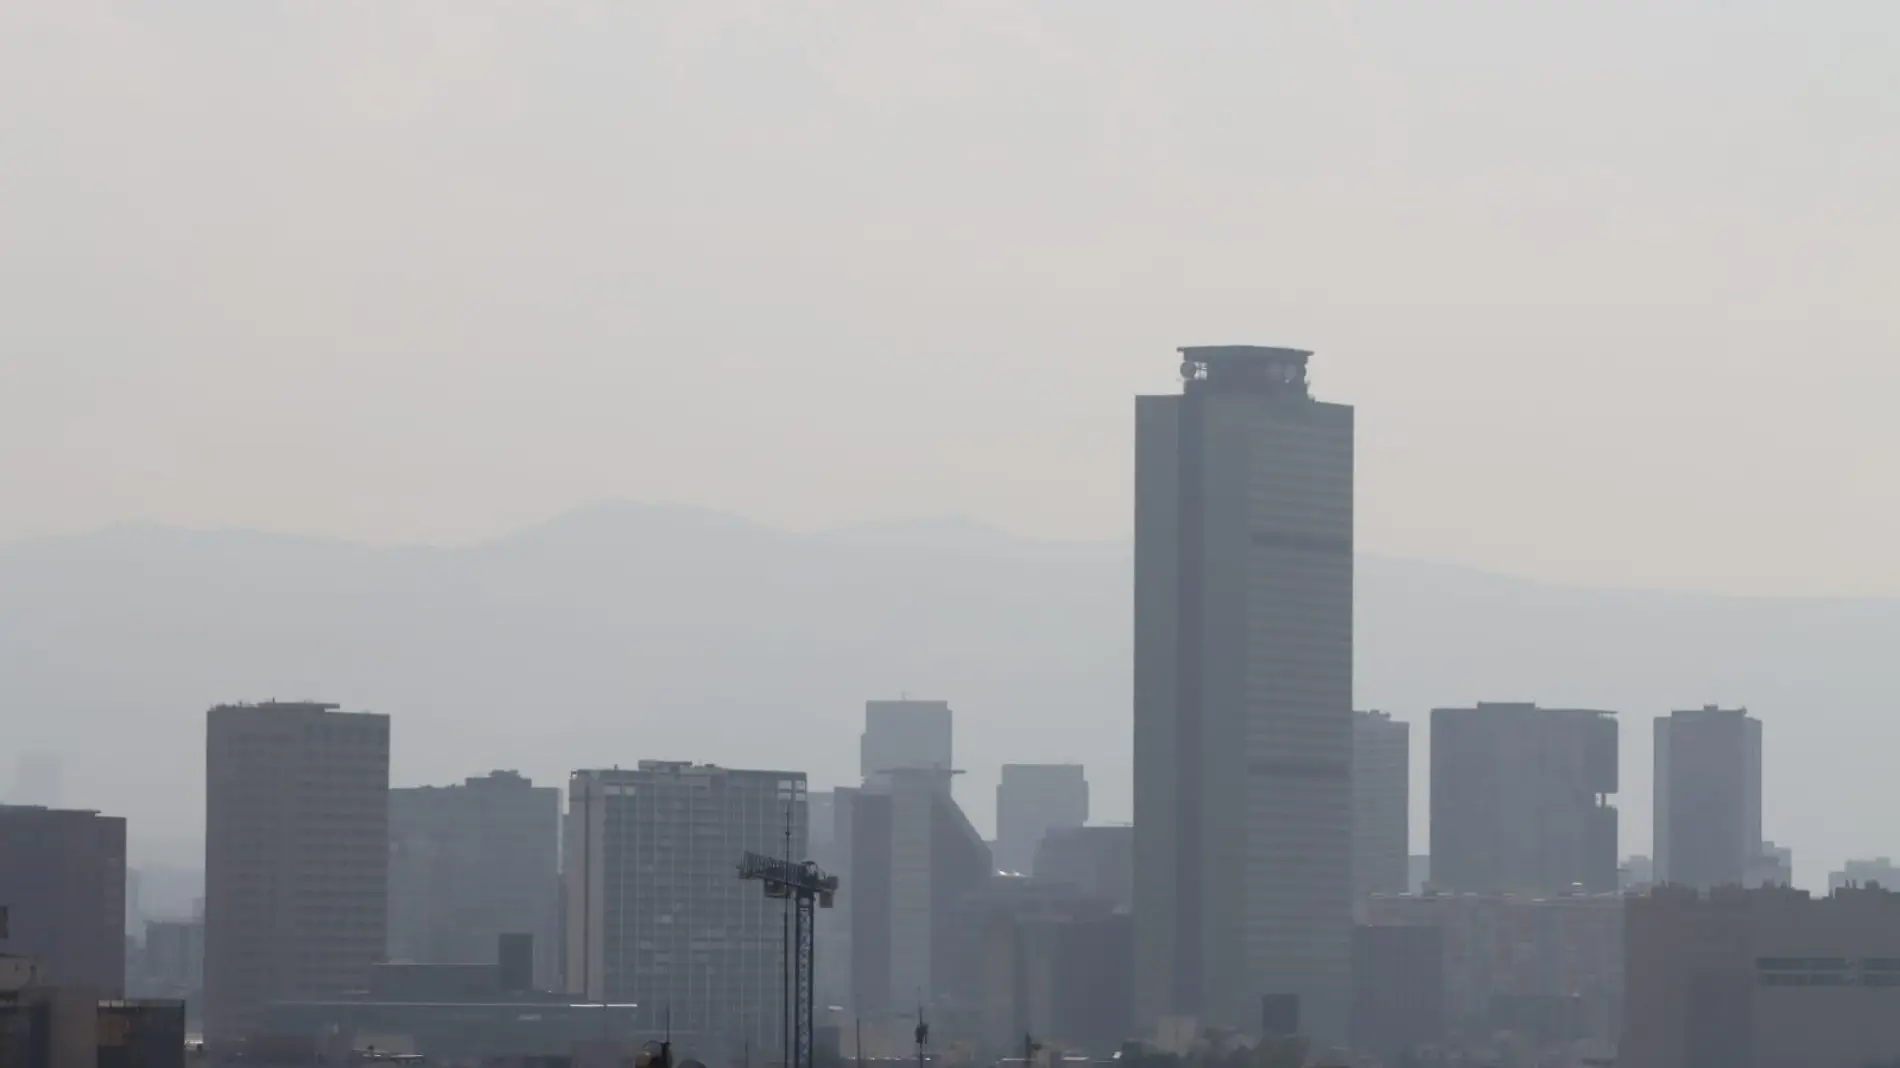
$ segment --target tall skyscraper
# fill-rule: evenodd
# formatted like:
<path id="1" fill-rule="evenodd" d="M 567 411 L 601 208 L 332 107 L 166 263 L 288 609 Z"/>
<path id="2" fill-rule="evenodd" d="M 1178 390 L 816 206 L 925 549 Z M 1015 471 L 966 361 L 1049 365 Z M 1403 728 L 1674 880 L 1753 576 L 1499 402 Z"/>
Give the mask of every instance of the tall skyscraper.
<path id="1" fill-rule="evenodd" d="M 126 820 L 93 812 L 0 804 L 0 906 L 7 910 L 6 931 L 0 931 L 0 951 L 37 961 L 37 981 L 43 986 L 75 988 L 113 999 L 123 994 L 126 968 L 125 894 Z"/>
<path id="2" fill-rule="evenodd" d="M 205 1026 L 207 1042 L 221 1043 L 253 1033 L 264 1005 L 276 1000 L 323 1000 L 363 986 L 371 966 L 385 957 L 388 863 L 389 717 L 340 711 L 333 704 L 267 702 L 213 707 L 207 714 L 205 905 Z"/>
<path id="3" fill-rule="evenodd" d="M 891 770 L 911 768 L 953 770 L 953 713 L 947 701 L 900 699 L 867 701 L 864 732 L 861 737 L 861 775 L 866 783 L 883 783 Z"/>
<path id="4" fill-rule="evenodd" d="M 759 883 L 741 882 L 736 866 L 746 852 L 807 859 L 807 782 L 803 772 L 729 769 L 692 763 L 646 760 L 635 769 L 579 770 L 570 777 L 565 868 L 567 993 L 587 1002 L 636 1003 L 639 1026 L 651 1035 L 670 1025 L 674 1038 L 706 1060 L 737 1060 L 749 1045 L 753 1057 L 769 1061 L 781 1048 L 785 900 L 767 900 Z"/>
<path id="5" fill-rule="evenodd" d="M 1083 826 L 1088 819 L 1089 790 L 1083 766 L 1073 764 L 1006 764 L 1002 768 L 996 795 L 997 830 L 994 861 L 999 870 L 1025 874 L 1031 871 L 1038 846 L 1049 831 Z"/>
<path id="6" fill-rule="evenodd" d="M 1431 722 L 1431 882 L 1438 888 L 1453 892 L 1555 895 L 1579 886 L 1593 894 L 1618 890 L 1617 811 L 1607 799 L 1618 787 L 1617 724 L 1611 712 L 1576 709 L 1546 709 L 1523 703 L 1480 703 L 1474 708 L 1435 708 Z"/>
<path id="7" fill-rule="evenodd" d="M 1171 1015 L 1248 1031 L 1285 1030 L 1291 1006 L 1298 1032 L 1324 1040 L 1346 1038 L 1352 922 L 1352 745 L 1353 409 L 1313 399 L 1307 384 L 1308 352 L 1282 348 L 1225 346 L 1182 349 L 1183 393 L 1137 398 L 1134 711 L 1136 878 L 1136 1012 L 1143 1025 Z"/>
<path id="8" fill-rule="evenodd" d="M 403 788 L 390 790 L 390 894 L 389 951 L 391 959 L 430 963 L 478 963 L 495 961 L 501 934 L 526 934 L 534 938 L 534 980 L 544 989 L 554 988 L 559 875 L 560 789 L 538 786 L 513 771 L 497 771 L 456 785 Z"/>
<path id="9" fill-rule="evenodd" d="M 1361 902 L 1373 893 L 1403 894 L 1408 890 L 1409 824 L 1409 723 L 1393 720 L 1387 712 L 1371 711 L 1354 714 L 1353 787 L 1353 857 L 1355 902 Z"/>
<path id="10" fill-rule="evenodd" d="M 1660 882 L 1702 889 L 1746 883 L 1750 864 L 1762 851 L 1762 769 L 1761 724 L 1743 709 L 1724 710 L 1712 705 L 1677 712 L 1655 719 L 1653 831 L 1655 878 Z"/>

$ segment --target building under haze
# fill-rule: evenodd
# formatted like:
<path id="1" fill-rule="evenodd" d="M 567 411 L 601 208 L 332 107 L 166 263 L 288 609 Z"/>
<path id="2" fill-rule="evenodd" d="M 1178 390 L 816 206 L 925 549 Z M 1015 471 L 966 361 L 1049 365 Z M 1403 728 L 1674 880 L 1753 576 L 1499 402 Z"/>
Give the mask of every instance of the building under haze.
<path id="1" fill-rule="evenodd" d="M 1089 807 L 1089 787 L 1082 764 L 1004 764 L 996 792 L 996 839 L 993 858 L 998 870 L 1027 874 L 1032 868 L 1038 846 L 1050 830 L 1080 827 L 1087 822 Z"/>
<path id="2" fill-rule="evenodd" d="M 1362 902 L 1372 893 L 1402 894 L 1408 890 L 1409 828 L 1409 723 L 1393 720 L 1388 713 L 1373 711 L 1355 713 L 1353 737 L 1353 862 L 1355 902 Z"/>
<path id="3" fill-rule="evenodd" d="M 1045 835 L 1035 854 L 1031 872 L 1036 881 L 1068 886 L 1083 894 L 1108 901 L 1124 911 L 1133 909 L 1134 859 L 1134 828 L 1129 825 L 1098 825 L 1056 829 Z"/>
<path id="4" fill-rule="evenodd" d="M 1880 857 L 1868 859 L 1848 859 L 1842 869 L 1829 873 L 1828 891 L 1854 887 L 1877 886 L 1884 888 L 1900 890 L 1900 867 L 1896 867 L 1889 857 Z"/>
<path id="5" fill-rule="evenodd" d="M 953 770 L 953 713 L 947 701 L 897 699 L 866 701 L 865 728 L 861 736 L 861 775 L 865 783 L 882 783 L 891 770 L 910 768 Z"/>
<path id="6" fill-rule="evenodd" d="M 647 760 L 632 769 L 582 770 L 571 775 L 564 866 L 567 993 L 579 1001 L 637 1005 L 633 1018 L 643 1033 L 656 1036 L 670 1024 L 675 1040 L 711 1064 L 716 1056 L 735 1061 L 748 1048 L 763 1062 L 781 1048 L 785 901 L 766 898 L 760 883 L 740 881 L 737 866 L 747 852 L 804 859 L 807 845 L 807 782 L 803 772 L 730 769 L 694 763 Z"/>
<path id="7" fill-rule="evenodd" d="M 1677 711 L 1654 720 L 1653 864 L 1655 881 L 1701 889 L 1746 883 L 1751 863 L 1762 850 L 1762 724 L 1743 709 L 1724 710 L 1709 704 L 1699 709 Z"/>
<path id="8" fill-rule="evenodd" d="M 1431 721 L 1431 883 L 1436 889 L 1455 892 L 1548 895 L 1574 891 L 1606 892 L 1618 890 L 1617 812 L 1607 799 L 1618 787 L 1617 725 L 1612 713 L 1592 710 L 1540 708 L 1533 704 L 1481 703 L 1473 708 L 1435 708 Z"/>
<path id="9" fill-rule="evenodd" d="M 125 918 L 126 820 L 93 812 L 0 804 L 0 905 L 6 912 L 5 930 L 0 932 L 0 952 L 34 959 L 40 986 L 82 989 L 104 998 L 118 998 L 124 989 L 127 955 Z"/>
<path id="10" fill-rule="evenodd" d="M 955 963 L 950 944 L 972 934 L 956 924 L 966 898 L 987 886 L 994 872 L 991 850 L 950 795 L 948 770 L 902 767 L 855 792 L 851 802 L 851 869 L 840 897 L 850 897 L 852 1003 L 856 1014 L 878 1021 L 898 1012 L 911 1011 L 916 1003 L 933 1004 L 951 987 Z"/>
<path id="11" fill-rule="evenodd" d="M 392 960 L 431 963 L 492 963 L 502 934 L 526 934 L 534 939 L 534 980 L 543 989 L 552 988 L 558 952 L 556 928 L 559 877 L 560 789 L 536 786 L 514 771 L 498 771 L 454 785 L 391 789 L 390 794 L 389 956 Z"/>
<path id="12" fill-rule="evenodd" d="M 1289 1026 L 1322 1040 L 1346 1038 L 1352 927 L 1353 410 L 1311 397 L 1305 351 L 1251 346 L 1183 348 L 1181 394 L 1137 398 L 1134 698 L 1137 1022 L 1146 1027 L 1167 1016 L 1259 1032 L 1271 1008 L 1276 1032 Z"/>
<path id="13" fill-rule="evenodd" d="M 386 953 L 390 719 L 383 715 L 341 712 L 332 704 L 272 702 L 214 707 L 207 713 L 206 788 L 204 1020 L 207 1042 L 218 1043 L 253 1034 L 266 1004 L 280 1000 L 317 1000 L 361 988 L 371 967 Z"/>
<path id="14" fill-rule="evenodd" d="M 1619 1068 L 1878 1068 L 1894 1064 L 1900 1045 L 1900 894 L 1877 888 L 1843 888 L 1822 899 L 1785 887 L 1749 890 L 1725 886 L 1705 893 L 1673 885 L 1627 899 L 1625 927 L 1627 961 L 1626 1026 L 1616 1062 Z"/>

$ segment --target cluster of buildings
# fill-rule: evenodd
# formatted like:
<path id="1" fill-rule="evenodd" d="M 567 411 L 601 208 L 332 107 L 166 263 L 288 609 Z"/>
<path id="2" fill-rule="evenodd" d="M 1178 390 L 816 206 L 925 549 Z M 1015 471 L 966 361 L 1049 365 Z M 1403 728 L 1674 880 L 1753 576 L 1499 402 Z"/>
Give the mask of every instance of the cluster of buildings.
<path id="1" fill-rule="evenodd" d="M 1181 393 L 1137 399 L 1133 825 L 1091 825 L 1089 782 L 1079 765 L 1006 765 L 999 779 L 995 836 L 985 838 L 956 801 L 953 710 L 943 701 L 868 701 L 857 782 L 816 790 L 803 772 L 660 760 L 574 770 L 563 791 L 502 770 L 443 787 L 390 788 L 391 719 L 309 702 L 219 706 L 207 713 L 206 850 L 202 909 L 146 926 L 136 975 L 171 1001 L 126 1002 L 124 821 L 89 812 L 0 806 L 0 903 L 12 911 L 0 962 L 32 960 L 39 1001 L 13 994 L 8 1035 L 34 1034 L 26 1007 L 75 990 L 85 1018 L 190 1009 L 212 1057 L 242 1052 L 254 1063 L 306 1063 L 371 1048 L 466 1060 L 625 1048 L 664 1033 L 709 1064 L 779 1061 L 786 1047 L 787 907 L 736 876 L 743 854 L 811 860 L 843 883 L 816 923 L 820 1049 L 833 1058 L 905 1057 L 926 1022 L 935 1050 L 1006 1055 L 1028 1041 L 1104 1058 L 1134 1039 L 1190 1056 L 1210 1042 L 1297 1037 L 1355 1064 L 1614 1063 L 1638 1067 L 1855 1068 L 1900 1054 L 1900 897 L 1876 886 L 1896 877 L 1888 860 L 1851 863 L 1822 899 L 1790 889 L 1790 855 L 1762 837 L 1762 725 L 1742 709 L 1685 709 L 1655 720 L 1654 855 L 1618 860 L 1618 719 L 1609 711 L 1490 702 L 1430 712 L 1430 856 L 1410 853 L 1411 724 L 1353 706 L 1353 409 L 1312 397 L 1303 350 L 1229 346 L 1183 349 Z"/>

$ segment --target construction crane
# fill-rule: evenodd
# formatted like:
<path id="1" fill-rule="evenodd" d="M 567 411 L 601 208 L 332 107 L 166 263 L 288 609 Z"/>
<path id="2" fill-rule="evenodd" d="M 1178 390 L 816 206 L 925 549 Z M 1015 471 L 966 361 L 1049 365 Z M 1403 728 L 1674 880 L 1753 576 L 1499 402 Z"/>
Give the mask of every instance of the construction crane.
<path id="1" fill-rule="evenodd" d="M 813 1039 L 815 908 L 832 908 L 839 881 L 810 861 L 799 862 L 748 852 L 739 864 L 739 878 L 761 882 L 766 898 L 788 899 L 793 913 L 792 944 L 786 948 L 792 959 L 790 1045 L 788 1068 L 814 1068 L 812 1044 Z"/>

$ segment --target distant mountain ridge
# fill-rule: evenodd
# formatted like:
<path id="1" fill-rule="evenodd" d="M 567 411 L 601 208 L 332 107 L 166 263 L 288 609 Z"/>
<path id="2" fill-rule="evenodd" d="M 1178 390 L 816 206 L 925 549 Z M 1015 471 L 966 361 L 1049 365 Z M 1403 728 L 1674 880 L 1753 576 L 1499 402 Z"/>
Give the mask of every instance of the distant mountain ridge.
<path id="1" fill-rule="evenodd" d="M 396 782 L 451 781 L 498 766 L 558 784 L 573 767 L 667 757 L 809 770 L 817 787 L 853 779 L 863 700 L 902 693 L 949 698 L 958 714 L 959 795 L 979 827 L 990 826 L 996 769 L 1005 761 L 1079 760 L 1089 766 L 1097 819 L 1129 818 L 1130 545 L 1033 541 L 960 519 L 877 524 L 793 534 L 714 511 L 604 501 L 486 544 L 381 548 L 299 536 L 134 525 L 0 546 L 0 708 L 19 747 L 64 753 L 68 801 L 131 815 L 136 843 L 194 839 L 202 812 L 202 709 L 218 701 L 313 696 L 394 714 Z M 1415 837 L 1424 834 L 1425 712 L 1432 706 L 1518 698 L 1623 711 L 1622 811 L 1625 850 L 1647 849 L 1651 714 L 1704 703 L 1748 704 L 1766 723 L 1768 835 L 1795 848 L 1798 877 L 1811 884 L 1842 856 L 1900 852 L 1900 828 L 1870 815 L 1900 809 L 1900 782 L 1887 774 L 1885 755 L 1900 741 L 1900 680 L 1888 664 L 1900 640 L 1900 601 L 1750 598 L 1559 587 L 1449 566 L 1362 555 L 1357 568 L 1357 702 L 1415 721 Z"/>

